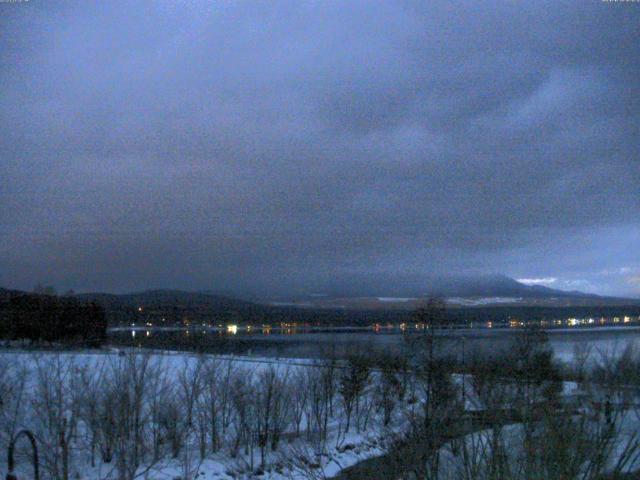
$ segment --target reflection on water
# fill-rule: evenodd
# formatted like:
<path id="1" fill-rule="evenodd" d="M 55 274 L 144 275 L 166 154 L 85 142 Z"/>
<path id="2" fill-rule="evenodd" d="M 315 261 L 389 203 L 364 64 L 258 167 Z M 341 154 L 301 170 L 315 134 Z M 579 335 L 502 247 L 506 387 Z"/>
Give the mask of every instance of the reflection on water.
<path id="1" fill-rule="evenodd" d="M 231 324 L 225 329 L 194 328 L 190 329 L 114 329 L 109 332 L 110 344 L 117 345 L 169 349 L 193 350 L 215 353 L 277 357 L 318 357 L 328 354 L 343 355 L 350 351 L 399 353 L 406 349 L 411 340 L 423 331 L 392 328 L 344 328 L 328 329 L 258 328 L 242 328 Z M 640 343 L 640 327 L 618 327 L 612 328 L 559 329 L 549 331 L 549 340 L 557 357 L 570 360 L 576 344 L 588 343 L 592 345 L 595 355 L 600 351 L 620 350 L 629 342 Z M 459 355 L 464 349 L 469 355 L 488 351 L 497 352 L 507 347 L 517 332 L 513 329 L 495 329 L 471 329 L 449 330 L 438 333 L 443 350 L 453 355 Z"/>

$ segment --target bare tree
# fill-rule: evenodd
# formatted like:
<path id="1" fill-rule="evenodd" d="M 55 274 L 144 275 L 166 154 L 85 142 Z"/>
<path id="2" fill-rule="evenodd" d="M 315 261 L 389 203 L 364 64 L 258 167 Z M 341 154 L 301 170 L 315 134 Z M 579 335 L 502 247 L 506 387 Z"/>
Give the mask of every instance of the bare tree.
<path id="1" fill-rule="evenodd" d="M 294 371 L 289 391 L 289 393 L 291 400 L 291 407 L 292 419 L 295 429 L 295 435 L 297 439 L 300 435 L 300 430 L 301 424 L 306 412 L 308 403 L 309 393 L 308 377 L 304 370 L 299 369 Z"/>
<path id="2" fill-rule="evenodd" d="M 232 393 L 232 386 L 237 374 L 233 367 L 233 362 L 230 360 L 220 360 L 219 374 L 216 375 L 217 381 L 217 389 L 218 393 L 220 421 L 219 421 L 221 436 L 225 437 L 231 421 L 233 407 L 231 399 Z"/>
<path id="3" fill-rule="evenodd" d="M 0 433 L 4 445 L 8 444 L 18 431 L 18 430 L 24 426 L 25 416 L 29 406 L 27 403 L 28 395 L 26 388 L 27 383 L 30 379 L 29 370 L 20 362 L 15 362 L 0 358 Z"/>
<path id="4" fill-rule="evenodd" d="M 102 416 L 101 405 L 105 391 L 103 386 L 104 374 L 104 363 L 101 362 L 94 365 L 92 369 L 83 369 L 81 376 L 82 396 L 80 412 L 80 418 L 84 425 L 85 434 L 88 438 L 86 442 L 89 444 L 91 466 L 95 467 L 96 463 L 95 459 L 96 451 L 100 443 L 100 438 L 102 433 L 101 414 Z M 103 461 L 105 461 L 105 455 L 111 461 L 110 453 L 106 453 L 103 457 Z"/>
<path id="5" fill-rule="evenodd" d="M 208 358 L 204 361 L 202 369 L 202 390 L 195 407 L 198 427 L 198 432 L 200 455 L 202 458 L 206 455 L 209 443 L 211 446 L 211 451 L 216 452 L 219 447 L 220 441 L 219 435 L 220 397 L 218 387 L 219 383 L 218 379 L 220 366 L 216 360 Z"/>
<path id="6" fill-rule="evenodd" d="M 172 395 L 174 394 L 173 377 L 169 378 L 168 369 L 162 368 L 162 364 L 156 361 L 153 372 L 149 377 L 147 385 L 148 395 L 145 403 L 147 409 L 146 418 L 147 430 L 145 438 L 146 442 L 151 445 L 151 464 L 155 463 L 159 461 L 164 453 L 163 449 L 166 443 L 166 439 L 164 435 L 163 418 L 165 414 L 165 407 L 171 400 Z"/>
<path id="7" fill-rule="evenodd" d="M 138 469 L 145 463 L 145 452 L 144 429 L 150 417 L 147 401 L 151 376 L 151 358 L 149 354 L 139 355 L 131 353 L 112 360 L 109 365 L 109 381 L 112 386 L 113 418 L 115 430 L 115 457 L 119 480 L 133 480 L 139 474 Z M 153 462 L 150 457 L 143 471 L 151 470 Z"/>
<path id="8" fill-rule="evenodd" d="M 573 368 L 576 379 L 579 382 L 583 381 L 587 373 L 587 366 L 593 355 L 593 345 L 585 342 L 579 342 L 574 345 L 573 352 Z"/>
<path id="9" fill-rule="evenodd" d="M 44 470 L 54 479 L 69 480 L 71 466 L 71 445 L 77 432 L 77 428 L 81 410 L 82 390 L 80 367 L 73 361 L 73 357 L 68 357 L 60 355 L 54 355 L 43 358 L 36 357 L 35 362 L 36 377 L 35 382 L 35 391 L 32 400 L 36 434 L 44 448 L 41 449 Z"/>
<path id="10" fill-rule="evenodd" d="M 347 366 L 341 373 L 339 380 L 339 392 L 341 396 L 346 417 L 345 433 L 349 431 L 353 412 L 355 409 L 357 417 L 359 413 L 360 400 L 370 376 L 370 363 L 363 355 L 350 355 L 347 359 Z"/>
<path id="11" fill-rule="evenodd" d="M 276 449 L 283 431 L 287 425 L 290 418 L 289 405 L 289 399 L 286 395 L 289 370 L 285 369 L 281 374 L 272 364 L 264 370 L 259 372 L 256 387 L 256 398 L 255 398 L 258 444 L 260 448 L 261 462 L 262 466 L 266 466 L 266 450 L 269 445 L 272 450 Z"/>
<path id="12" fill-rule="evenodd" d="M 326 443 L 328 422 L 330 414 L 331 394 L 334 390 L 335 376 L 335 369 L 331 368 L 323 368 L 323 364 L 319 364 L 314 368 L 308 368 L 305 370 L 307 374 L 308 400 L 306 417 L 308 422 L 307 429 L 307 439 L 313 443 L 315 449 L 320 452 L 324 450 Z"/>
<path id="13" fill-rule="evenodd" d="M 403 375 L 404 362 L 398 356 L 383 355 L 376 357 L 376 364 L 379 370 L 379 374 L 375 382 L 375 396 L 376 402 L 383 415 L 383 426 L 388 426 L 391 420 L 391 416 L 399 400 L 403 398 L 404 394 Z"/>
<path id="14" fill-rule="evenodd" d="M 253 384 L 253 378 L 249 376 L 235 375 L 232 380 L 230 387 L 230 398 L 233 409 L 232 422 L 235 435 L 232 445 L 231 452 L 232 457 L 236 457 L 241 446 L 244 445 L 246 454 L 249 455 L 249 468 L 253 469 L 254 465 L 254 453 L 255 441 L 257 434 L 257 415 L 255 409 L 255 388 Z"/>
<path id="15" fill-rule="evenodd" d="M 177 393 L 175 386 L 169 392 L 163 404 L 160 408 L 159 423 L 163 440 L 168 444 L 172 458 L 177 458 L 182 448 L 186 427 L 185 416 L 185 411 L 180 402 Z"/>

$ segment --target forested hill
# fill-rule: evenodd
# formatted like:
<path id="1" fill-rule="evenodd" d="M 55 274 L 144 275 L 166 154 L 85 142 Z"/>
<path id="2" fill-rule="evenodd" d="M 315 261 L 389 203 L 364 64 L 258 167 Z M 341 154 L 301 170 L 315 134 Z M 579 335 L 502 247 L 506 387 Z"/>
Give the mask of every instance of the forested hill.
<path id="1" fill-rule="evenodd" d="M 321 326 L 366 326 L 378 323 L 383 324 L 392 323 L 412 322 L 413 312 L 405 310 L 383 310 L 312 308 L 264 305 L 207 293 L 172 290 L 152 290 L 143 292 L 122 295 L 100 294 L 81 294 L 78 298 L 94 301 L 105 308 L 110 325 L 144 324 L 149 323 L 158 326 L 238 323 L 259 325 L 264 324 L 294 323 Z M 569 307 L 539 306 L 517 306 L 513 305 L 478 307 L 458 307 L 448 309 L 447 314 L 452 323 L 461 324 L 491 321 L 499 323 L 507 323 L 512 319 L 530 320 L 603 317 L 626 316 L 640 316 L 640 304 L 625 306 L 573 306 Z"/>
<path id="2" fill-rule="evenodd" d="M 174 290 L 151 290 L 147 291 L 120 295 L 100 293 L 91 293 L 75 295 L 79 299 L 95 302 L 105 308 L 110 325 L 125 324 L 139 322 L 148 322 L 158 326 L 180 324 L 189 325 L 215 321 L 228 322 L 256 321 L 268 315 L 270 308 L 264 306 L 227 297 L 205 293 Z"/>

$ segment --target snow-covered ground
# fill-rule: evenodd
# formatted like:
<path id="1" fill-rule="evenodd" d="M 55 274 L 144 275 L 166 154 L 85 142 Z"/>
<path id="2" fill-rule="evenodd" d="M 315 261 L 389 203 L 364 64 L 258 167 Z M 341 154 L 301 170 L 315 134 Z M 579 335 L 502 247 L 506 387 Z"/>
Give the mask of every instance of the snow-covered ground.
<path id="1" fill-rule="evenodd" d="M 504 304 L 515 303 L 523 300 L 521 297 L 486 297 L 476 298 L 454 297 L 450 297 L 446 299 L 447 303 L 455 305 L 466 306 L 477 306 L 499 304 Z"/>
<path id="2" fill-rule="evenodd" d="M 370 457 L 381 455 L 388 446 L 385 442 L 403 427 L 402 415 L 394 415 L 388 425 L 384 426 L 374 403 L 376 392 L 371 380 L 361 400 L 361 409 L 368 408 L 368 423 L 352 419 L 349 431 L 345 431 L 345 410 L 335 386 L 332 401 L 333 414 L 327 414 L 327 434 L 325 440 L 307 434 L 313 413 L 310 405 L 301 416 L 299 427 L 300 435 L 294 435 L 295 426 L 288 416 L 277 449 L 267 448 L 264 468 L 260 457 L 257 439 L 234 449 L 239 421 L 237 417 L 228 422 L 226 436 L 220 434 L 220 447 L 216 453 L 209 452 L 201 459 L 198 447 L 198 432 L 194 425 L 192 433 L 184 433 L 182 450 L 175 456 L 166 450 L 160 459 L 142 462 L 137 469 L 140 477 L 151 479 L 197 478 L 208 479 L 268 478 L 274 480 L 330 477 L 342 469 Z M 58 449 L 56 433 L 56 422 L 75 422 L 76 426 L 69 432 L 67 441 L 72 445 L 69 468 L 70 478 L 97 480 L 118 478 L 117 459 L 104 463 L 92 440 L 88 416 L 76 402 L 90 403 L 79 389 L 98 391 L 110 372 L 116 371 L 130 354 L 114 351 L 38 353 L 7 351 L 0 354 L 0 389 L 9 393 L 14 382 L 24 381 L 24 390 L 19 399 L 10 399 L 2 404 L 0 447 L 6 448 L 10 437 L 22 428 L 33 429 L 40 441 L 44 478 L 52 478 L 60 467 L 52 457 L 52 450 Z M 173 385 L 171 391 L 183 402 L 185 398 L 180 389 L 189 375 L 203 359 L 216 365 L 218 375 L 232 374 L 233 382 L 241 378 L 251 379 L 254 390 L 244 407 L 232 404 L 235 400 L 229 399 L 228 415 L 239 415 L 233 408 L 252 408 L 250 404 L 265 401 L 260 387 L 272 370 L 280 379 L 320 379 L 316 376 L 306 377 L 303 372 L 322 369 L 318 363 L 308 359 L 287 359 L 204 356 L 173 352 L 154 352 L 149 354 L 148 372 L 162 372 L 161 378 Z M 22 457 L 18 463 L 19 478 L 32 476 L 26 459 Z M 304 394 L 291 383 L 286 392 L 288 396 Z M 290 398 L 280 398 L 290 410 L 295 407 Z M 157 430 L 166 437 L 162 449 L 171 441 L 169 433 Z M 250 420 L 259 423 L 259 413 L 255 410 Z M 149 409 L 149 430 L 154 429 L 153 420 Z M 43 406 L 42 395 L 51 395 Z M 187 414 L 183 404 L 180 408 L 181 415 Z M 92 462 L 90 449 L 95 448 Z M 151 382 L 156 382 L 158 377 L 153 376 Z M 150 396 L 144 402 L 153 402 Z M 43 412 L 53 406 L 52 412 Z"/>
<path id="3" fill-rule="evenodd" d="M 104 428 L 109 429 L 109 424 L 90 425 L 92 415 L 99 417 L 99 402 L 113 401 L 103 391 L 113 391 L 114 375 L 127 375 L 127 367 L 144 368 L 149 377 L 145 387 L 153 390 L 144 400 L 148 406 L 145 414 L 147 442 L 155 435 L 163 437 L 158 444 L 162 454 L 154 459 L 148 456 L 137 468 L 139 479 L 212 479 L 267 478 L 271 480 L 329 478 L 343 469 L 375 456 L 383 455 L 400 433 L 406 429 L 419 402 L 415 402 L 416 392 L 409 387 L 403 395 L 393 396 L 393 410 L 388 424 L 384 425 L 381 405 L 380 372 L 374 370 L 368 378 L 359 402 L 358 420 L 353 412 L 347 432 L 347 408 L 340 391 L 338 363 L 331 398 L 331 412 L 325 414 L 326 438 L 318 438 L 316 425 L 323 412 L 299 401 L 302 395 L 319 394 L 323 377 L 317 373 L 326 370 L 326 364 L 310 359 L 242 357 L 192 354 L 183 352 L 105 349 L 85 352 L 31 352 L 12 350 L 0 352 L 0 448 L 6 449 L 10 437 L 23 428 L 34 430 L 42 450 L 43 479 L 52 478 L 61 465 L 54 458 L 60 450 L 58 431 L 64 431 L 70 446 L 69 478 L 95 480 L 118 479 L 118 461 L 103 462 Z M 273 385 L 285 392 L 279 399 L 285 411 L 278 411 L 274 421 L 283 422 L 276 448 L 266 447 L 264 465 L 260 455 L 260 431 L 266 431 L 259 411 L 268 393 L 267 382 L 271 373 L 282 382 Z M 200 455 L 199 435 L 208 435 L 197 425 L 211 425 L 211 417 L 207 417 L 207 401 L 215 402 L 217 415 L 228 415 L 226 431 L 220 426 L 218 449 L 205 444 L 205 456 Z M 471 376 L 455 375 L 453 380 L 468 412 L 486 409 L 475 393 Z M 442 450 L 450 472 L 459 467 L 449 445 Z M 564 382 L 563 395 L 574 397 L 582 394 L 576 382 Z M 608 351 L 596 348 L 589 351 L 594 356 L 615 353 L 627 345 L 614 342 Z M 189 390 L 189 383 L 198 368 L 202 368 L 202 386 Z M 639 431 L 638 419 L 629 414 L 623 432 Z M 22 456 L 18 463 L 19 478 L 31 476 L 27 461 Z M 164 416 L 170 414 L 186 431 L 172 431 Z M 190 392 L 198 397 L 193 403 L 193 421 L 186 422 Z M 181 447 L 177 453 L 171 454 L 172 435 L 179 435 Z M 207 393 L 206 388 L 228 388 L 226 404 L 221 401 L 222 390 Z M 562 362 L 573 362 L 574 349 L 559 357 Z M 209 384 L 205 374 L 211 370 L 217 379 Z M 253 436 L 250 440 L 238 433 L 243 428 Z M 480 433 L 468 440 L 476 443 L 486 434 Z M 237 396 L 244 391 L 247 396 L 242 402 Z M 518 427 L 508 427 L 505 432 L 517 432 Z M 162 410 L 163 401 L 169 404 L 170 409 Z M 75 423 L 67 432 L 65 422 Z M 90 401 L 94 397 L 101 397 L 95 405 Z M 300 409 L 296 423 L 294 411 Z M 152 404 L 155 397 L 160 405 Z"/>

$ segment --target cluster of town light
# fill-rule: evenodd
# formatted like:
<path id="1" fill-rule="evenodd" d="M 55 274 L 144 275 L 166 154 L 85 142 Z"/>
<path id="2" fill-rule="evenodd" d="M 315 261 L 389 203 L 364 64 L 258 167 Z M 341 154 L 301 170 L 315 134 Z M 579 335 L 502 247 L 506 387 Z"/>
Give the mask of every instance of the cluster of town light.
<path id="1" fill-rule="evenodd" d="M 597 320 L 593 318 L 570 318 L 563 320 L 559 319 L 551 320 L 543 320 L 536 322 L 532 322 L 544 327 L 565 325 L 570 327 L 574 327 L 582 325 L 592 325 L 597 323 L 601 325 L 608 323 L 619 324 L 621 323 L 626 324 L 635 321 L 640 322 L 640 316 L 633 318 L 629 316 L 608 318 L 602 317 Z M 374 331 L 378 332 L 384 329 L 394 329 L 399 328 L 403 333 L 409 329 L 422 330 L 429 328 L 428 324 L 422 323 L 408 324 L 403 322 L 399 324 L 384 324 L 376 323 L 372 325 Z M 202 322 L 202 327 L 207 328 L 217 328 L 229 334 L 235 335 L 243 329 L 250 333 L 255 326 L 247 325 L 243 327 L 236 324 L 219 324 L 215 325 L 210 322 Z M 283 333 L 294 333 L 299 326 L 297 323 L 288 323 L 282 322 L 278 325 Z M 508 321 L 508 327 L 516 328 L 525 326 L 529 323 L 515 318 Z M 271 333 L 272 325 L 264 324 L 258 327 L 265 334 Z M 481 324 L 488 328 L 494 328 L 494 321 L 488 321 Z M 154 324 L 148 320 L 143 326 L 152 328 Z M 138 305 L 137 312 L 144 312 L 144 307 Z M 162 323 L 166 323 L 166 317 L 161 318 Z M 146 329 L 146 336 L 150 336 L 150 331 Z M 132 338 L 136 336 L 135 331 L 132 331 Z M 185 318 L 185 325 L 191 324 Z M 130 327 L 136 327 L 135 321 Z M 467 326 L 473 327 L 473 322 Z M 308 327 L 308 325 L 303 325 L 303 327 Z M 206 333 L 204 329 L 202 333 Z"/>

